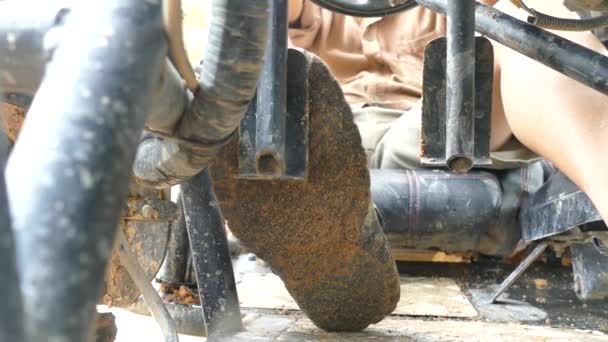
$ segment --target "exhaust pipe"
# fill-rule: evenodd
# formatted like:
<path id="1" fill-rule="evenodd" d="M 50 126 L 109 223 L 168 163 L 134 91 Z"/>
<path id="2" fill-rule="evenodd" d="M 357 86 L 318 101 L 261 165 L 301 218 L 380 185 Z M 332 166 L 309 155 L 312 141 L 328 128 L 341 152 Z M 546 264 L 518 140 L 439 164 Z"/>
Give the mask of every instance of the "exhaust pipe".
<path id="1" fill-rule="evenodd" d="M 461 253 L 475 250 L 483 233 L 498 219 L 501 202 L 502 190 L 498 179 L 492 174 L 485 172 L 473 172 L 465 174 L 458 174 L 441 170 L 370 170 L 372 199 L 377 209 L 385 234 L 398 236 L 398 241 L 405 247 L 419 250 L 430 249 L 454 253 Z"/>
<path id="2" fill-rule="evenodd" d="M 505 256 L 511 254 L 521 237 L 521 225 L 518 219 L 522 198 L 536 191 L 543 184 L 544 168 L 541 161 L 517 168 L 490 172 L 475 170 L 465 174 L 457 174 L 443 170 L 422 169 L 412 170 L 370 170 L 372 197 L 385 233 L 392 246 L 396 246 L 418 250 L 438 250 L 450 253 L 461 253 L 472 252 L 496 256 Z"/>

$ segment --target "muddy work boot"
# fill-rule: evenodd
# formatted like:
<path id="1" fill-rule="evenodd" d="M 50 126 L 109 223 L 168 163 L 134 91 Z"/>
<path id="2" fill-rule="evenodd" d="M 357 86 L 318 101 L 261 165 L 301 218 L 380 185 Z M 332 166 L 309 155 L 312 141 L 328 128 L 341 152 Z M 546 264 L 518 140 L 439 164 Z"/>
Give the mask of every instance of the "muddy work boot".
<path id="1" fill-rule="evenodd" d="M 304 98 L 308 99 L 309 125 L 309 163 L 307 181 L 275 180 L 257 180 L 238 178 L 238 141 L 233 141 L 224 148 L 210 169 L 218 199 L 231 231 L 252 252 L 267 262 L 280 277 L 299 306 L 318 327 L 331 331 L 357 331 L 381 320 L 393 311 L 400 297 L 400 285 L 395 263 L 370 201 L 370 180 L 365 155 L 357 128 L 353 121 L 352 114 L 339 86 L 321 61 L 309 54 L 300 53 L 299 58 L 290 52 L 288 79 L 293 81 L 289 74 L 297 71 L 307 73 Z"/>

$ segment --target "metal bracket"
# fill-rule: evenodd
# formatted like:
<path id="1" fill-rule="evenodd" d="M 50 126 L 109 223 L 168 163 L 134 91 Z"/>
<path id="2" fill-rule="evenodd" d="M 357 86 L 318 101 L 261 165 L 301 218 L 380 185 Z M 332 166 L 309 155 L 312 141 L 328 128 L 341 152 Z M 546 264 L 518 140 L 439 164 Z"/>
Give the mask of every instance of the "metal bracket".
<path id="1" fill-rule="evenodd" d="M 447 39 L 443 37 L 430 41 L 425 50 L 425 56 L 423 80 L 423 90 L 421 148 L 421 162 L 422 166 L 439 167 L 445 167 L 447 162 L 446 157 L 446 133 L 447 129 L 446 116 L 446 67 Z M 475 37 L 475 44 L 475 94 L 487 94 L 483 96 L 475 96 L 474 135 L 474 157 L 473 166 L 490 166 L 490 137 L 493 73 L 493 49 L 489 40 L 483 37 Z"/>
<path id="2" fill-rule="evenodd" d="M 571 245 L 570 249 L 572 260 L 574 283 L 574 289 L 578 298 L 584 301 L 601 300 L 608 298 L 608 257 L 599 250 L 592 240 L 591 242 L 577 243 Z"/>
<path id="3" fill-rule="evenodd" d="M 547 180 L 539 190 L 524 200 L 519 217 L 522 228 L 522 236 L 525 241 L 533 241 L 560 234 L 570 230 L 582 224 L 602 220 L 597 210 L 587 195 L 562 173 L 558 171 Z"/>
<path id="4" fill-rule="evenodd" d="M 305 179 L 307 175 L 308 117 L 306 106 L 307 92 L 307 72 L 299 67 L 298 58 L 293 54 L 302 54 L 295 50 L 287 50 L 287 0 L 273 0 L 272 5 L 272 16 L 270 24 L 270 37 L 255 100 L 251 103 L 246 115 L 241 124 L 240 131 L 239 160 L 239 173 L 240 177 L 270 179 L 284 178 L 297 179 Z"/>
<path id="5" fill-rule="evenodd" d="M 206 168 L 203 172 L 181 185 L 181 195 L 195 273 L 202 305 L 204 322 L 208 337 L 225 336 L 236 333 L 243 329 L 240 311 L 240 307 L 224 223 L 224 219 L 215 194 L 209 173 Z"/>

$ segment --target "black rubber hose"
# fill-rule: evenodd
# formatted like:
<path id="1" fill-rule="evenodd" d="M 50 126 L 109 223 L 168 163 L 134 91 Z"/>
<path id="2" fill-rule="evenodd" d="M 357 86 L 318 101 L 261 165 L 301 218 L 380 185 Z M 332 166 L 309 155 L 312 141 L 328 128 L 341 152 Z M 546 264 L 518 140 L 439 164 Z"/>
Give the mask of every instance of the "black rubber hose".
<path id="1" fill-rule="evenodd" d="M 418 4 L 413 0 L 365 0 L 361 1 L 347 0 L 311 0 L 320 6 L 332 11 L 347 15 L 362 17 L 372 17 L 385 16 L 413 8 Z"/>
<path id="2" fill-rule="evenodd" d="M 141 141 L 133 168 L 136 179 L 141 183 L 158 188 L 164 188 L 178 184 L 194 176 L 207 166 L 209 161 L 232 136 L 238 127 L 250 102 L 254 95 L 261 68 L 266 44 L 269 0 L 213 0 L 211 8 L 209 38 L 200 73 L 200 81 L 199 88 L 191 105 L 181 119 L 174 135 L 170 137 L 148 134 Z"/>

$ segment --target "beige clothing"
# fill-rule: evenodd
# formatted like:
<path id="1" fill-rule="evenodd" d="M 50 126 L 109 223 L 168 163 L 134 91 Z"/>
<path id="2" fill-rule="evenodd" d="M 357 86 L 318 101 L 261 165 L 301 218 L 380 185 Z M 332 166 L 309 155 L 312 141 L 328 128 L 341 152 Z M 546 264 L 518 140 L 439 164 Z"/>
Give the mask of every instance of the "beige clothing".
<path id="1" fill-rule="evenodd" d="M 383 18 L 359 18 L 342 15 L 321 8 L 308 0 L 304 0 L 302 13 L 299 19 L 290 25 L 289 36 L 291 44 L 314 53 L 327 63 L 333 75 L 341 85 L 347 101 L 353 109 L 355 121 L 362 136 L 362 140 L 371 168 L 420 168 L 420 150 L 422 79 L 424 49 L 429 41 L 445 35 L 446 25 L 445 17 L 420 6 L 413 9 Z M 491 155 L 495 168 L 510 168 L 541 159 L 514 138 Z"/>
<path id="2" fill-rule="evenodd" d="M 362 144 L 366 152 L 370 168 L 395 169 L 413 169 L 421 167 L 420 162 L 421 118 L 421 108 L 418 102 L 412 109 L 407 112 L 377 107 L 366 107 L 353 111 L 354 120 L 358 127 L 362 138 Z M 541 160 L 540 156 L 531 151 L 515 139 L 511 140 L 497 151 L 491 152 L 492 169 L 506 169 L 520 167 L 526 164 Z"/>
<path id="3" fill-rule="evenodd" d="M 355 109 L 361 108 L 367 105 L 393 109 L 409 110 L 422 97 L 422 73 L 424 48 L 429 41 L 444 35 L 446 23 L 444 17 L 420 6 L 413 9 L 383 18 L 359 18 L 342 15 L 321 8 L 305 0 L 302 14 L 298 22 L 290 26 L 289 37 L 293 45 L 314 53 L 327 63 L 334 76 L 341 85 L 347 101 Z"/>

